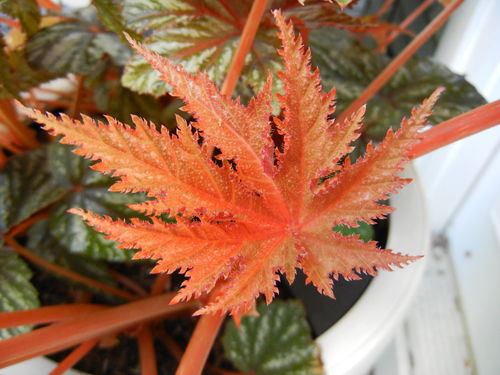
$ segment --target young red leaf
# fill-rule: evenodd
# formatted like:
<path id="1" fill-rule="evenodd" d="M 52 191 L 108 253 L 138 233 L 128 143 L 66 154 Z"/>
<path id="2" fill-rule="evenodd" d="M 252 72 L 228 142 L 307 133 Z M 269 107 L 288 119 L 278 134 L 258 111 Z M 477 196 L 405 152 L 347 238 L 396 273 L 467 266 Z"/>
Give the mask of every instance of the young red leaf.
<path id="1" fill-rule="evenodd" d="M 134 219 L 129 223 L 99 217 L 90 212 L 76 211 L 89 224 L 127 248 L 140 249 L 135 257 L 160 259 L 154 272 L 172 272 L 179 269 L 189 277 L 174 302 L 198 296 L 213 289 L 223 278 L 226 286 L 215 300 L 197 313 L 240 313 L 249 309 L 260 294 L 264 294 L 268 303 L 273 299 L 279 272 L 285 273 L 290 283 L 294 280 L 295 269 L 301 267 L 320 292 L 333 297 L 330 274 L 335 280 L 340 274 L 349 279 L 357 279 L 359 273 L 376 274 L 375 269 L 391 270 L 391 266 L 400 267 L 419 258 L 377 248 L 375 242 L 365 243 L 354 237 L 344 237 L 331 231 L 334 224 L 357 226 L 358 221 L 373 223 L 374 219 L 385 217 L 393 209 L 376 203 L 410 182 L 396 176 L 407 160 L 406 151 L 415 141 L 442 89 L 437 90 L 395 133 L 390 130 L 385 141 L 375 148 L 370 146 L 365 156 L 352 164 L 347 154 L 352 151 L 350 143 L 357 138 L 365 108 L 361 108 L 347 121 L 341 124 L 328 120 L 334 109 L 334 91 L 322 95 L 318 71 L 310 72 L 310 51 L 304 51 L 300 37 L 296 40 L 291 23 L 287 24 L 280 12 L 275 12 L 286 70 L 279 75 L 285 86 L 285 95 L 278 97 L 284 112 L 283 120 L 273 119 L 284 138 L 284 147 L 281 153 L 271 140 L 270 113 L 271 79 L 257 98 L 246 107 L 222 94 L 205 74 L 191 75 L 133 41 L 132 45 L 160 72 L 163 78 L 187 104 L 185 109 L 194 114 L 196 120 L 191 123 L 205 137 L 204 142 L 217 146 L 221 151 L 222 168 L 213 163 L 204 147 L 198 146 L 198 137 L 184 121 L 179 119 L 177 135 L 173 136 L 134 116 L 135 129 L 108 118 L 109 125 L 97 124 L 85 116 L 82 123 L 64 116 L 58 121 L 54 116 L 26 110 L 28 114 L 54 134 L 64 134 L 63 143 L 82 145 L 75 153 L 101 160 L 93 169 L 122 177 L 111 189 L 124 192 L 145 191 L 156 199 L 132 207 L 153 215 L 168 213 L 177 217 L 177 224 L 166 224 L 153 216 L 150 223 Z"/>

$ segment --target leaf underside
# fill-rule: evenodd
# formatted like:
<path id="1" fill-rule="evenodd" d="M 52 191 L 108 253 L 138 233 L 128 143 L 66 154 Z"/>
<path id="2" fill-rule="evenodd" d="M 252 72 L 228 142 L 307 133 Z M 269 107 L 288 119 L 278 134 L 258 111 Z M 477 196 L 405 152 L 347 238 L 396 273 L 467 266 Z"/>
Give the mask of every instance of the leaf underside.
<path id="1" fill-rule="evenodd" d="M 130 207 L 152 216 L 148 222 L 133 218 L 127 222 L 98 216 L 89 211 L 73 210 L 98 231 L 105 233 L 123 248 L 139 250 L 134 257 L 159 259 L 154 272 L 184 271 L 188 278 L 173 303 L 199 296 L 224 280 L 224 286 L 215 301 L 199 310 L 197 314 L 247 311 L 262 293 L 269 304 L 277 290 L 278 272 L 285 273 L 289 282 L 293 281 L 296 268 L 301 268 L 320 292 L 333 298 L 332 283 L 340 274 L 347 279 L 358 279 L 361 272 L 375 275 L 377 270 L 400 267 L 419 258 L 378 248 L 375 242 L 364 243 L 355 236 L 346 237 L 331 230 L 334 225 L 358 226 L 358 221 L 370 224 L 390 213 L 393 208 L 376 203 L 410 182 L 397 176 L 406 160 L 405 154 L 418 137 L 418 131 L 424 126 L 441 89 L 436 90 L 408 119 L 403 119 L 398 132 L 389 131 L 384 141 L 374 149 L 370 144 L 364 157 L 352 162 L 347 155 L 352 151 L 351 142 L 357 139 L 365 109 L 361 108 L 341 125 L 329 119 L 334 110 L 335 90 L 323 95 L 318 71 L 310 71 L 310 52 L 303 49 L 301 37 L 295 38 L 292 26 L 278 10 L 275 15 L 283 48 L 279 53 L 284 59 L 285 71 L 278 73 L 286 92 L 278 97 L 284 116 L 272 119 L 285 142 L 278 148 L 271 139 L 272 83 L 271 77 L 247 107 L 224 96 L 204 72 L 194 76 L 132 40 L 131 44 L 160 74 L 163 80 L 174 88 L 173 95 L 185 100 L 184 110 L 192 114 L 195 120 L 189 125 L 179 117 L 176 136 L 133 115 L 134 128 L 108 117 L 108 126 L 83 116 L 83 122 L 75 121 L 64 115 L 60 119 L 34 111 L 24 110 L 54 135 L 63 134 L 62 143 L 81 146 L 74 153 L 100 161 L 91 168 L 121 178 L 110 189 L 121 192 L 146 192 L 152 199 Z M 221 149 L 220 164 L 214 163 L 210 157 L 208 144 Z M 176 215 L 176 224 L 167 224 L 159 219 L 162 214 Z M 199 136 L 203 136 L 203 147 L 199 146 Z M 325 176 L 334 176 L 323 182 Z"/>

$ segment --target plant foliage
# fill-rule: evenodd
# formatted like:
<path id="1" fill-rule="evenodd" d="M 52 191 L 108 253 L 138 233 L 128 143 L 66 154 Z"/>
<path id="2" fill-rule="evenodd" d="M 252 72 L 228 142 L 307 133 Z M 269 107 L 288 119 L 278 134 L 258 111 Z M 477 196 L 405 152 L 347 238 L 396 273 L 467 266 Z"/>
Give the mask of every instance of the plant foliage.
<path id="1" fill-rule="evenodd" d="M 222 279 L 227 279 L 224 289 L 214 302 L 202 308 L 198 313 L 237 312 L 248 311 L 260 294 L 264 294 L 269 304 L 276 292 L 277 272 L 285 273 L 289 282 L 293 282 L 296 268 L 301 268 L 320 292 L 333 297 L 331 274 L 335 280 L 341 273 L 345 279 L 358 279 L 360 272 L 375 275 L 377 270 L 401 266 L 419 258 L 377 248 L 375 242 L 364 243 L 355 236 L 345 237 L 331 230 L 334 224 L 356 227 L 358 221 L 371 223 L 391 212 L 393 208 L 376 203 L 410 182 L 396 176 L 407 159 L 404 154 L 416 140 L 441 90 L 436 90 L 395 133 L 391 129 L 376 149 L 368 145 L 366 155 L 352 164 L 347 154 L 353 150 L 349 144 L 357 138 L 365 108 L 361 108 L 343 125 L 327 119 L 333 112 L 335 90 L 322 95 L 318 70 L 310 72 L 310 51 L 304 51 L 301 38 L 295 38 L 291 23 L 286 24 L 281 12 L 275 12 L 286 70 L 278 74 L 285 87 L 285 95 L 277 95 L 285 117 L 272 119 L 285 143 L 278 148 L 271 139 L 270 117 L 271 113 L 272 79 L 268 79 L 262 91 L 246 107 L 222 94 L 206 74 L 200 73 L 195 77 L 131 40 L 133 47 L 160 72 L 162 78 L 176 90 L 172 93 L 187 102 L 184 109 L 194 115 L 196 132 L 180 117 L 176 136 L 171 136 L 164 128 L 160 131 L 142 119 L 134 116 L 135 129 L 108 118 L 109 125 L 97 124 L 86 116 L 81 123 L 63 115 L 61 120 L 33 111 L 25 111 L 55 135 L 64 133 L 61 143 L 81 145 L 75 153 L 100 160 L 92 169 L 121 177 L 110 190 L 124 192 L 146 192 L 155 199 L 130 207 L 153 216 L 147 221 L 132 218 L 130 223 L 98 216 L 90 211 L 71 210 L 124 248 L 141 249 L 134 257 L 160 259 L 153 272 L 172 272 L 179 269 L 189 277 L 173 302 L 189 299 L 210 291 Z M 207 143 L 221 150 L 221 167 L 211 160 Z M 157 217 L 165 213 L 176 216 L 177 224 L 167 224 Z M 319 179 L 332 174 L 332 178 L 319 185 Z M 205 146 L 199 147 L 200 133 L 204 138 Z"/>
<path id="2" fill-rule="evenodd" d="M 319 373 L 318 350 L 311 337 L 309 325 L 305 317 L 305 311 L 299 302 L 291 300 L 285 301 L 276 300 L 273 304 L 267 306 L 262 303 L 257 309 L 259 316 L 244 316 L 238 329 L 233 322 L 228 323 L 223 339 L 224 348 L 227 355 L 237 367 L 245 373 L 259 375 L 303 375 Z"/>
<path id="3" fill-rule="evenodd" d="M 33 309 L 39 307 L 38 294 L 35 288 L 31 285 L 30 280 L 32 273 L 25 262 L 15 253 L 0 252 L 0 310 L 5 312 L 26 309 Z M 5 339 L 23 333 L 30 331 L 31 327 L 27 326 L 21 326 L 17 327 L 0 329 L 0 339 Z M 0 238 L 0 246 L 2 241 Z"/>

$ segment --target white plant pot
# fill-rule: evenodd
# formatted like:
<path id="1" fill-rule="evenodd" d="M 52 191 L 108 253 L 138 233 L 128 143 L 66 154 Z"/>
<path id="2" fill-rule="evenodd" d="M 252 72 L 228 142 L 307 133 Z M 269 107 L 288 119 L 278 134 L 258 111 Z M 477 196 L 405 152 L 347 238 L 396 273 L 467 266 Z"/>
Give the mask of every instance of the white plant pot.
<path id="1" fill-rule="evenodd" d="M 51 371 L 55 369 L 58 363 L 45 357 L 37 357 L 8 367 L 0 370 L 0 375 L 48 375 Z M 87 374 L 76 370 L 70 369 L 65 372 L 64 375 L 89 375 Z"/>
<path id="2" fill-rule="evenodd" d="M 379 276 L 375 277 L 355 305 L 333 326 L 317 338 L 325 371 L 329 375 L 366 375 L 378 357 L 393 338 L 394 332 L 405 316 L 410 303 L 416 291 L 424 269 L 423 259 L 394 272 L 381 271 Z M 397 210 L 391 215 L 387 248 L 401 253 L 413 255 L 427 255 L 430 248 L 430 229 L 425 195 L 413 165 L 409 164 L 402 176 L 415 179 L 397 194 L 391 197 L 391 204 Z M 47 374 L 56 367 L 56 363 L 44 357 L 40 357 L 0 370 L 0 375 L 40 375 Z M 83 375 L 84 373 L 70 369 L 64 375 Z"/>
<path id="3" fill-rule="evenodd" d="M 394 272 L 381 271 L 379 276 L 375 277 L 355 305 L 333 326 L 317 338 L 325 371 L 329 375 L 366 375 L 393 337 L 396 329 L 404 318 L 421 279 L 425 263 L 423 258 Z M 390 219 L 387 248 L 400 253 L 412 255 L 425 255 L 429 253 L 431 240 L 426 197 L 413 164 L 409 164 L 401 175 L 405 177 L 410 177 L 415 180 L 391 197 L 391 206 L 396 208 Z"/>

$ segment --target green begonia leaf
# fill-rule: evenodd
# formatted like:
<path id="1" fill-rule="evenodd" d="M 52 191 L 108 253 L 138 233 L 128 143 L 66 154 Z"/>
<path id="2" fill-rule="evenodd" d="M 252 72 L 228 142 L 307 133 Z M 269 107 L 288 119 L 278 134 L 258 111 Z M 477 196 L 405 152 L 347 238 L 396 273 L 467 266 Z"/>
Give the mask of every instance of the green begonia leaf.
<path id="1" fill-rule="evenodd" d="M 96 104 L 101 112 L 113 117 L 124 123 L 131 123 L 131 114 L 145 118 L 158 125 L 162 124 L 167 125 L 167 120 L 172 122 L 171 128 L 175 126 L 175 119 L 163 116 L 162 111 L 162 105 L 159 100 L 151 95 L 144 94 L 140 94 L 122 86 L 120 79 L 121 70 L 118 67 L 109 65 L 97 75 L 87 77 L 86 83 L 93 91 L 94 100 Z"/>
<path id="2" fill-rule="evenodd" d="M 53 178 L 48 163 L 47 147 L 41 147 L 41 148 L 12 157 L 0 173 L 0 233 L 4 233 L 11 227 L 30 217 L 31 215 L 49 205 L 63 198 L 69 191 L 69 187 L 60 185 Z"/>
<path id="3" fill-rule="evenodd" d="M 334 232 L 340 233 L 345 236 L 359 235 L 359 239 L 365 242 L 368 242 L 373 240 L 375 232 L 373 226 L 364 222 L 358 222 L 359 226 L 357 227 L 349 227 L 342 225 L 338 225 L 333 228 Z"/>
<path id="4" fill-rule="evenodd" d="M 310 329 L 306 320 L 304 310 L 300 303 L 294 300 L 283 301 L 277 300 L 269 305 L 262 304 L 258 307 L 259 317 L 246 316 L 242 318 L 240 330 L 236 327 L 233 321 L 229 321 L 223 338 L 223 342 L 226 354 L 240 370 L 248 374 L 263 375 L 301 375 L 321 373 L 319 362 L 317 358 L 318 350 L 310 336 Z"/>
<path id="5" fill-rule="evenodd" d="M 36 0 L 9 0 L 5 1 L 0 1 L 0 12 L 10 15 L 11 17 L 19 19 L 19 21 L 22 27 L 23 31 L 27 33 L 28 35 L 32 35 L 37 32 L 41 19 L 38 7 Z"/>
<path id="6" fill-rule="evenodd" d="M 125 31 L 135 39 L 140 41 L 142 39 L 139 34 L 134 33 L 134 31 L 130 29 L 126 28 L 122 15 L 122 3 L 118 1 L 114 0 L 92 0 L 92 3 L 96 9 L 98 13 L 100 21 L 105 25 L 108 30 L 114 31 L 119 35 L 123 37 L 122 41 L 126 42 L 126 40 L 123 36 L 123 32 Z"/>
<path id="7" fill-rule="evenodd" d="M 447 88 L 436 104 L 429 120 L 434 125 L 484 104 L 485 101 L 475 88 L 465 80 L 463 76 L 457 75 L 438 63 L 414 56 L 394 74 L 384 87 L 369 101 L 364 121 L 365 128 L 361 139 L 366 142 L 370 140 L 379 141 L 384 138 L 389 127 L 398 128 L 402 117 L 409 117 L 412 109 L 439 87 Z M 337 91 L 337 116 L 353 101 L 354 101 L 388 64 L 390 60 L 384 55 L 376 55 L 366 47 L 342 33 L 334 30 L 321 29 L 311 33 L 309 41 L 313 56 L 313 61 L 320 69 L 324 89 L 329 90 L 335 86 Z"/>
<path id="8" fill-rule="evenodd" d="M 277 8 L 285 8 L 284 12 L 288 18 L 294 22 L 294 26 L 299 32 L 304 28 L 311 30 L 317 29 L 321 27 L 332 27 L 336 29 L 348 31 L 359 36 L 370 35 L 376 38 L 382 33 L 382 35 L 392 30 L 399 30 L 403 33 L 412 34 L 406 30 L 400 28 L 399 25 L 375 20 L 374 17 L 369 15 L 360 17 L 351 15 L 341 10 L 340 7 L 333 3 L 327 3 L 323 0 L 317 0 L 307 1 L 305 6 L 297 6 L 296 0 L 274 0 L 273 5 Z"/>
<path id="9" fill-rule="evenodd" d="M 73 253 L 63 246 L 50 232 L 48 220 L 42 220 L 33 225 L 29 231 L 29 238 L 27 246 L 34 253 L 40 256 L 50 262 L 77 273 L 109 285 L 115 286 L 116 283 L 109 273 L 107 266 L 103 261 L 91 258 L 84 255 Z"/>
<path id="10" fill-rule="evenodd" d="M 2 251 L 0 254 L 0 312 L 6 312 L 20 310 L 31 309 L 39 307 L 38 295 L 36 290 L 29 281 L 33 274 L 24 261 L 16 254 Z M 0 339 L 5 339 L 19 334 L 29 332 L 32 326 L 19 326 L 14 328 L 0 329 Z"/>
<path id="11" fill-rule="evenodd" d="M 115 261 L 130 260 L 133 253 L 129 250 L 118 249 L 116 242 L 104 238 L 105 236 L 97 232 L 83 222 L 80 217 L 67 213 L 70 208 L 82 208 L 107 216 L 124 218 L 139 215 L 125 205 L 132 204 L 142 201 L 140 194 L 127 194 L 113 193 L 108 190 L 115 180 L 88 168 L 93 163 L 76 155 L 71 152 L 71 147 L 55 143 L 51 146 L 49 159 L 50 167 L 58 184 L 72 190 L 69 194 L 55 206 L 49 219 L 49 225 L 51 234 L 58 239 L 60 243 L 74 253 L 80 253 L 90 257 Z"/>
<path id="12" fill-rule="evenodd" d="M 18 94 L 19 92 L 13 79 L 13 68 L 11 64 L 10 58 L 10 54 L 7 53 L 5 49 L 6 45 L 3 36 L 0 40 L 0 97 L 4 98 L 7 97 L 12 97 L 19 98 Z"/>
<path id="13" fill-rule="evenodd" d="M 212 80 L 220 87 L 223 82 L 239 42 L 245 20 L 253 2 L 252 0 L 229 2 L 219 0 L 205 1 L 169 0 L 165 1 L 145 0 L 125 0 L 123 8 L 123 16 L 127 27 L 147 36 L 143 42 L 149 49 L 169 58 L 175 64 L 182 64 L 185 69 L 192 74 L 201 71 L 207 72 Z M 394 25 L 373 22 L 341 12 L 337 5 L 318 0 L 308 1 L 304 7 L 295 0 L 275 0 L 270 2 L 269 9 L 282 8 L 287 17 L 294 20 L 294 24 L 299 32 L 302 28 L 314 29 L 324 25 L 363 34 L 382 29 L 398 28 Z M 276 72 L 284 69 L 281 59 L 277 51 L 281 46 L 276 35 L 275 21 L 270 12 L 265 12 L 251 49 L 246 58 L 239 85 L 236 90 L 236 94 L 241 96 L 244 103 L 246 97 L 254 94 L 262 87 L 270 72 L 276 77 Z M 159 78 L 159 73 L 139 55 L 135 55 L 127 65 L 122 80 L 123 85 L 135 91 L 160 96 L 171 91 L 170 87 Z M 282 92 L 281 80 L 274 79 L 274 92 Z M 250 95 L 241 89 L 248 85 L 253 91 Z M 273 104 L 277 113 L 279 107 L 276 99 Z"/>
<path id="14" fill-rule="evenodd" d="M 207 72 L 216 84 L 221 85 L 238 44 L 245 20 L 253 1 L 247 0 L 228 2 L 217 0 L 208 2 L 199 0 L 193 1 L 171 0 L 161 2 L 152 0 L 126 0 L 123 9 L 126 26 L 133 29 L 138 33 L 148 32 L 149 36 L 145 40 L 145 45 L 153 51 L 167 57 L 176 64 L 180 63 L 193 75 L 197 70 Z M 280 45 L 274 24 L 267 27 L 259 28 L 252 49 L 246 59 L 242 76 L 244 84 L 250 85 L 254 91 L 258 91 L 263 85 L 268 76 L 268 69 L 273 73 L 284 68 L 276 50 Z M 126 67 L 122 82 L 125 86 L 141 93 L 148 93 L 159 96 L 171 90 L 159 77 L 158 73 L 142 57 L 135 55 Z"/>
<path id="15" fill-rule="evenodd" d="M 26 45 L 26 54 L 29 63 L 32 67 L 56 74 L 63 75 L 70 73 L 81 75 L 89 74 L 98 68 L 105 56 L 109 56 L 116 65 L 124 65 L 132 55 L 130 47 L 122 43 L 116 33 L 101 30 L 93 24 L 77 20 L 70 20 L 44 28 L 30 38 Z M 85 18 L 91 17 L 88 13 L 84 13 Z"/>
<path id="16" fill-rule="evenodd" d="M 23 50 L 13 50 L 15 51 L 10 51 L 8 55 L 4 52 L 0 52 L 0 98 L 19 98 L 19 93 L 27 91 L 31 88 L 37 86 L 42 83 L 49 81 L 57 77 L 56 75 L 43 71 L 37 71 L 31 68 L 25 58 Z"/>

